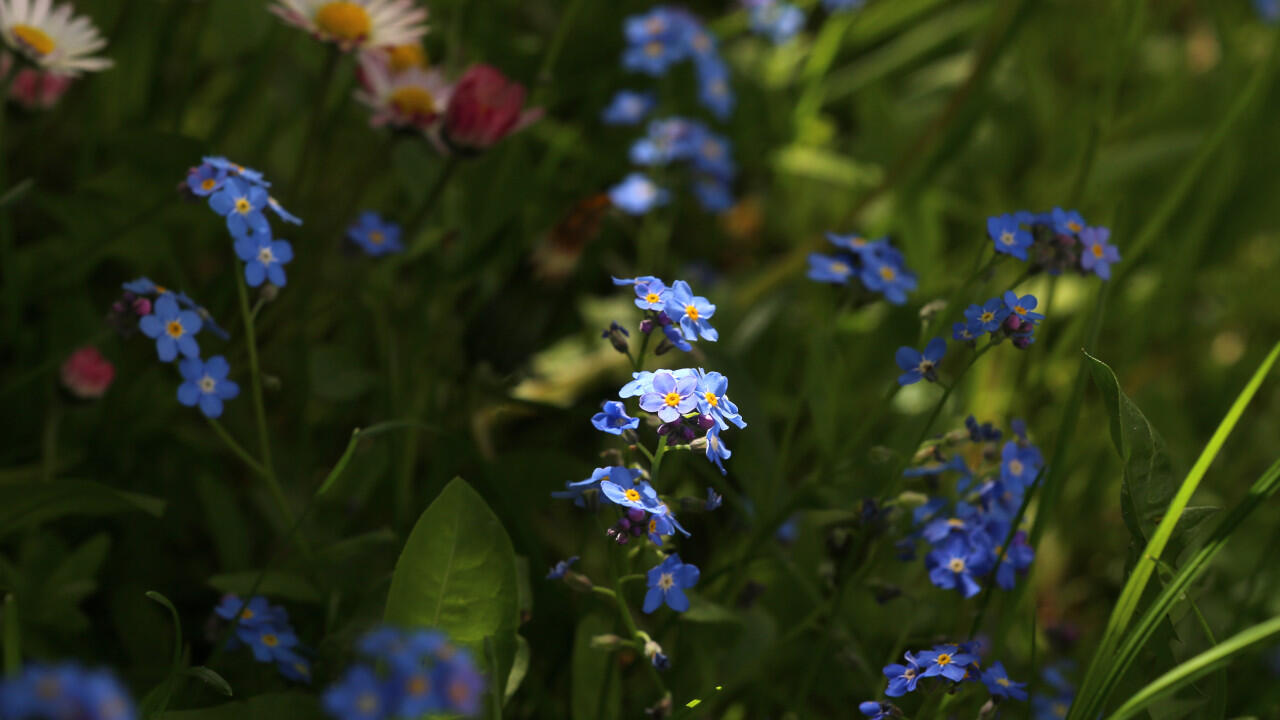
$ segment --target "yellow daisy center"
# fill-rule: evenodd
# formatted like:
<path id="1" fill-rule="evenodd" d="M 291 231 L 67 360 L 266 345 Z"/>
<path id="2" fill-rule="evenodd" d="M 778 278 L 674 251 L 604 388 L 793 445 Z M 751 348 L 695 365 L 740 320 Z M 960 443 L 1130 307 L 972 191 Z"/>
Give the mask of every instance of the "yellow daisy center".
<path id="1" fill-rule="evenodd" d="M 1104 252 L 1102 245 L 1100 243 L 1092 245 L 1091 250 L 1092 254 L 1097 258 L 1101 258 L 1103 256 Z"/>
<path id="2" fill-rule="evenodd" d="M 677 407 L 680 403 L 682 399 L 681 395 L 676 392 L 672 392 L 665 395 L 664 400 L 664 404 L 671 407 Z"/>
<path id="3" fill-rule="evenodd" d="M 880 268 L 879 273 L 883 280 L 888 281 L 892 281 L 896 275 L 894 269 L 886 265 Z"/>
<path id="4" fill-rule="evenodd" d="M 370 15 L 360 4 L 346 0 L 341 0 L 336 2 L 330 2 L 319 8 L 314 19 L 320 29 L 337 38 L 348 41 L 358 41 L 368 36 L 372 25 Z"/>
<path id="5" fill-rule="evenodd" d="M 420 45 L 412 44 L 392 46 L 389 51 L 389 65 L 391 70 L 397 73 L 415 67 L 424 68 L 428 65 L 425 52 Z"/>
<path id="6" fill-rule="evenodd" d="M 166 326 L 166 333 L 171 337 L 175 339 L 180 338 L 184 333 L 184 328 L 182 324 L 179 320 L 171 320 Z"/>
<path id="7" fill-rule="evenodd" d="M 627 489 L 624 494 L 627 500 L 633 502 L 637 502 L 640 500 L 641 496 L 639 492 L 633 488 L 631 489 Z"/>
<path id="8" fill-rule="evenodd" d="M 960 558 L 953 558 L 949 563 L 949 569 L 954 573 L 960 573 L 964 571 L 965 567 L 965 561 Z M 941 659 L 944 657 L 948 657 L 949 662 L 949 656 L 944 655 L 939 657 L 939 664 L 944 664 Z"/>
<path id="9" fill-rule="evenodd" d="M 699 313 L 697 307 L 691 304 L 685 306 L 686 315 L 692 320 L 699 320 Z"/>
<path id="10" fill-rule="evenodd" d="M 56 47 L 55 41 L 43 30 L 35 26 L 23 24 L 18 24 L 11 27 L 11 32 L 20 43 L 35 54 L 42 57 L 50 54 Z"/>
<path id="11" fill-rule="evenodd" d="M 430 92 L 420 86 L 405 86 L 397 89 L 391 93 L 389 100 L 390 105 L 400 114 L 415 117 L 429 117 L 435 115 L 437 111 L 435 101 Z"/>
<path id="12" fill-rule="evenodd" d="M 246 197 L 241 197 L 236 199 L 234 208 L 237 213 L 242 214 L 247 214 L 252 211 L 252 205 Z"/>
<path id="13" fill-rule="evenodd" d="M 947 665 L 951 663 L 952 659 L 951 655 L 947 653 L 942 653 L 937 656 L 936 662 L 939 666 L 943 666 Z M 957 560 L 953 560 L 953 566 L 956 561 Z"/>
<path id="14" fill-rule="evenodd" d="M 279 644 L 279 640 L 276 635 L 268 633 L 261 636 L 262 643 L 268 647 L 275 647 Z"/>
<path id="15" fill-rule="evenodd" d="M 704 393 L 704 399 L 710 406 L 714 407 L 718 407 L 718 399 L 716 395 L 712 392 L 709 391 Z"/>

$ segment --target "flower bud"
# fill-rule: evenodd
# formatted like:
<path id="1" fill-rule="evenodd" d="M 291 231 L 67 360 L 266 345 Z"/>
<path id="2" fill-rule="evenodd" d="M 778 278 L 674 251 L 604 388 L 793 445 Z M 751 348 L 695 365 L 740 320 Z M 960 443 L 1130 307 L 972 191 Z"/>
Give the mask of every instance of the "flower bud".
<path id="1" fill-rule="evenodd" d="M 563 578 L 564 582 L 570 587 L 575 590 L 583 592 L 591 592 L 593 584 L 587 576 L 573 571 L 567 571 Z"/>
<path id="2" fill-rule="evenodd" d="M 1018 332 L 1022 327 L 1024 323 L 1022 319 L 1016 314 L 1011 313 L 1004 321 L 1004 328 L 1011 332 Z"/>
<path id="3" fill-rule="evenodd" d="M 656 322 L 651 318 L 647 318 L 647 317 L 641 321 L 639 328 L 641 333 L 648 334 L 654 329 Z"/>
<path id="4" fill-rule="evenodd" d="M 626 514 L 628 519 L 633 523 L 642 523 L 646 519 L 647 513 L 643 510 L 633 508 L 629 508 Z"/>
<path id="5" fill-rule="evenodd" d="M 487 148 L 538 119 L 543 112 L 539 109 L 524 110 L 526 91 L 522 85 L 511 81 L 495 68 L 486 64 L 477 64 L 468 69 L 456 85 L 450 98 L 443 122 L 443 137 L 449 145 L 461 151 L 478 151 Z"/>
<path id="6" fill-rule="evenodd" d="M 73 352 L 62 364 L 60 372 L 62 384 L 70 394 L 79 399 L 97 399 L 103 395 L 112 383 L 115 373 L 113 365 L 93 346 L 84 346 Z"/>
<path id="7" fill-rule="evenodd" d="M 590 645 L 593 649 L 612 651 L 618 649 L 623 644 L 623 639 L 615 634 L 602 634 L 591 637 Z"/>
<path id="8" fill-rule="evenodd" d="M 664 338 L 654 350 L 654 355 L 659 356 L 668 352 L 674 348 L 674 345 L 668 340 Z"/>
<path id="9" fill-rule="evenodd" d="M 152 310 L 152 304 L 150 299 L 143 297 L 139 297 L 134 299 L 131 305 L 131 308 L 138 317 L 142 317 L 151 314 Z"/>
<path id="10" fill-rule="evenodd" d="M 620 353 L 625 354 L 629 353 L 629 346 L 627 338 L 629 334 L 627 330 L 614 321 L 610 326 L 602 332 L 601 337 L 608 339 L 613 347 Z"/>
<path id="11" fill-rule="evenodd" d="M 717 424 L 714 417 L 708 414 L 700 414 L 697 419 L 697 423 L 700 428 L 704 430 L 709 430 Z"/>
<path id="12" fill-rule="evenodd" d="M 1030 334 L 1015 336 L 1012 340 L 1014 346 L 1019 349 L 1026 349 L 1032 342 L 1032 338 Z"/>

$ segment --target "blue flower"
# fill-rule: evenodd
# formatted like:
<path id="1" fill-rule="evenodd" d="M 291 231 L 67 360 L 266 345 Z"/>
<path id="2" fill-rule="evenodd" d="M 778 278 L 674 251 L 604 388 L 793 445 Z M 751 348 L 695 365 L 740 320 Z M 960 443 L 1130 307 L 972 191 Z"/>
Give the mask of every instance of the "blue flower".
<path id="1" fill-rule="evenodd" d="M 881 253 L 863 256 L 863 265 L 859 277 L 864 286 L 871 291 L 883 293 L 890 303 L 900 305 L 906 302 L 906 293 L 918 287 L 915 275 L 903 267 L 899 259 L 900 253 L 885 246 Z M 882 256 L 884 248 L 892 251 L 887 258 Z"/>
<path id="2" fill-rule="evenodd" d="M 827 232 L 826 237 L 830 243 L 837 247 L 851 252 L 860 259 L 865 259 L 869 257 L 878 257 L 879 250 L 889 245 L 885 237 L 874 241 L 869 240 L 864 236 L 858 234 L 840 235 L 833 232 Z"/>
<path id="3" fill-rule="evenodd" d="M 941 676 L 952 681 L 957 682 L 964 678 L 967 666 L 977 660 L 975 656 L 963 652 L 955 645 L 940 645 L 931 650 L 919 652 L 918 661 L 924 669 L 922 677 Z"/>
<path id="4" fill-rule="evenodd" d="M 276 654 L 276 662 L 277 670 L 286 678 L 297 682 L 310 683 L 312 676 L 311 666 L 308 660 L 293 651 L 286 650 Z"/>
<path id="5" fill-rule="evenodd" d="M 667 557 L 664 562 L 648 571 L 647 580 L 649 589 L 646 594 L 642 610 L 647 614 L 651 613 L 664 603 L 676 612 L 683 612 L 689 609 L 689 599 L 683 591 L 696 585 L 700 576 L 700 571 L 696 566 L 682 563 L 678 554 L 674 554 Z"/>
<path id="6" fill-rule="evenodd" d="M 724 212 L 733 207 L 734 199 L 729 185 L 725 182 L 714 177 L 704 177 L 695 181 L 692 189 L 695 197 L 704 209 L 710 212 Z"/>
<path id="7" fill-rule="evenodd" d="M 656 413 L 663 422 L 673 422 L 683 415 L 692 411 L 697 407 L 698 399 L 694 394 L 698 385 L 698 377 L 692 374 L 677 376 L 667 370 L 660 370 L 652 376 L 652 390 L 641 396 L 639 404 L 644 411 Z"/>
<path id="8" fill-rule="evenodd" d="M 739 414 L 737 406 L 727 396 L 728 379 L 720 373 L 715 371 L 705 374 L 700 367 L 698 373 L 699 382 L 696 392 L 699 411 L 714 418 L 721 429 L 727 429 L 730 422 L 740 428 L 745 428 L 746 424 Z"/>
<path id="9" fill-rule="evenodd" d="M 586 507 L 583 498 L 586 492 L 594 490 L 599 491 L 601 480 L 608 480 L 611 476 L 615 478 L 626 478 L 629 483 L 633 471 L 621 466 L 596 468 L 589 478 L 579 481 L 571 481 L 565 483 L 566 490 L 552 492 L 551 497 L 559 499 L 574 499 L 574 504 L 579 507 Z"/>
<path id="10" fill-rule="evenodd" d="M 346 237 L 356 244 L 369 256 L 378 256 L 402 252 L 401 229 L 398 224 L 383 219 L 377 212 L 365 211 L 346 230 Z"/>
<path id="11" fill-rule="evenodd" d="M 974 323 L 958 322 L 953 322 L 953 340 L 960 342 L 974 342 L 983 330 Z"/>
<path id="12" fill-rule="evenodd" d="M 684 337 L 678 325 L 668 322 L 662 326 L 662 331 L 667 341 L 673 346 L 683 352 L 692 352 L 692 346 Z M 664 350 L 660 344 L 658 352 L 659 355 Z M 666 317 L 664 312 L 661 317 Z"/>
<path id="13" fill-rule="evenodd" d="M 239 625 L 246 626 L 257 626 L 275 621 L 266 598 L 261 596 L 255 596 L 249 599 L 247 603 L 234 594 L 224 594 L 221 599 L 219 605 L 215 607 L 215 614 L 225 620 L 231 621 L 239 616 Z"/>
<path id="14" fill-rule="evenodd" d="M 234 237 L 239 238 L 263 235 L 270 238 L 270 229 L 268 221 L 262 211 L 267 206 L 268 194 L 263 187 L 247 183 L 235 178 L 228 178 L 220 189 L 209 198 L 209 206 L 216 212 L 226 218 L 228 229 Z"/>
<path id="15" fill-rule="evenodd" d="M 699 82 L 699 101 L 719 119 L 724 121 L 731 114 L 735 103 L 735 98 L 729 86 L 729 76 L 728 69 L 718 57 L 714 56 L 697 63 L 697 75 Z"/>
<path id="16" fill-rule="evenodd" d="M 1006 291 L 1003 297 L 1003 301 L 1008 309 L 1022 320 L 1034 325 L 1044 319 L 1044 315 L 1033 312 L 1037 305 L 1037 300 L 1034 296 L 1029 294 L 1019 297 L 1012 291 Z"/>
<path id="17" fill-rule="evenodd" d="M 946 342 L 941 338 L 935 338 L 930 341 L 922 352 L 906 346 L 900 347 L 895 354 L 895 361 L 904 372 L 898 379 L 899 385 L 907 385 L 916 383 L 923 379 L 931 382 L 936 381 L 936 366 L 945 354 L 946 348 Z"/>
<path id="18" fill-rule="evenodd" d="M 349 668 L 341 681 L 329 687 L 322 696 L 322 702 L 325 710 L 331 715 L 342 720 L 380 720 L 389 716 L 390 692 L 371 667 L 364 665 L 356 665 Z"/>
<path id="19" fill-rule="evenodd" d="M 133 701 L 113 674 L 105 670 L 90 670 L 71 663 L 48 665 L 29 663 L 23 667 L 21 673 L 7 677 L 0 684 L 0 717 L 16 720 L 30 718 L 90 720 L 131 720 L 138 717 Z"/>
<path id="20" fill-rule="evenodd" d="M 293 653 L 293 649 L 298 643 L 298 639 L 289 625 L 263 625 L 252 627 L 237 626 L 236 633 L 239 640 L 249 646 L 255 659 L 260 662 L 274 662 L 282 658 L 287 658 Z"/>
<path id="21" fill-rule="evenodd" d="M 578 561 L 579 556 L 572 556 L 569 558 L 558 562 L 549 572 L 545 578 L 549 580 L 563 578 L 573 564 Z"/>
<path id="22" fill-rule="evenodd" d="M 644 282 L 635 282 L 635 298 L 634 302 L 637 307 L 643 310 L 660 311 L 664 308 L 669 291 L 664 282 L 656 277 Z"/>
<path id="23" fill-rule="evenodd" d="M 885 695 L 889 697 L 900 697 L 909 692 L 915 691 L 922 673 L 922 668 L 916 656 L 909 651 L 904 654 L 907 664 L 891 664 L 884 667 L 882 672 L 889 680 Z"/>
<path id="24" fill-rule="evenodd" d="M 678 322 L 686 339 L 692 342 L 699 337 L 709 341 L 717 341 L 718 333 L 707 320 L 715 314 L 716 307 L 704 297 L 694 296 L 687 282 L 678 279 L 673 285 L 666 302 L 665 311 L 668 316 Z"/>
<path id="25" fill-rule="evenodd" d="M 621 435 L 623 430 L 636 429 L 639 424 L 639 418 L 629 417 L 626 413 L 625 405 L 618 401 L 605 401 L 602 406 L 602 412 L 595 414 L 591 419 L 593 426 L 600 431 L 616 435 Z"/>
<path id="26" fill-rule="evenodd" d="M 273 240 L 268 236 L 241 237 L 235 241 L 234 248 L 238 257 L 245 261 L 244 273 L 247 284 L 251 287 L 258 287 L 268 280 L 277 287 L 285 287 L 287 279 L 283 266 L 293 260 L 293 252 L 290 244 L 283 240 Z"/>
<path id="27" fill-rule="evenodd" d="M 1012 590 L 1015 584 L 1016 574 L 1022 572 L 1028 568 L 1034 560 L 1034 550 L 1027 541 L 1026 532 L 1020 531 L 1015 535 L 996 570 L 996 581 L 998 586 L 1007 591 Z M 1000 549 L 996 548 L 993 553 L 999 558 Z"/>
<path id="28" fill-rule="evenodd" d="M 659 503 L 656 492 L 647 481 L 634 482 L 640 473 L 617 467 L 612 467 L 609 474 L 600 478 L 600 491 L 610 502 L 624 507 L 648 512 L 654 509 Z"/>
<path id="29" fill-rule="evenodd" d="M 152 313 L 139 319 L 139 328 L 147 336 L 156 340 L 156 347 L 159 359 L 164 362 L 169 362 L 175 359 L 180 351 L 184 357 L 193 358 L 199 356 L 199 347 L 194 337 L 202 327 L 202 321 L 197 313 L 189 310 L 181 310 L 171 294 L 164 293 L 155 301 Z"/>
<path id="30" fill-rule="evenodd" d="M 465 651 L 458 651 L 445 666 L 442 679 L 443 693 L 446 701 L 444 707 L 453 712 L 465 716 L 473 716 L 480 712 L 482 695 L 484 688 L 484 678 L 477 670 L 474 663 Z M 401 716 L 411 717 L 413 714 L 401 712 Z"/>
<path id="31" fill-rule="evenodd" d="M 929 579 L 936 586 L 943 589 L 958 589 L 966 599 L 980 593 L 981 588 L 975 579 L 986 574 L 991 568 L 990 550 L 982 547 L 973 547 L 963 539 L 956 539 L 930 552 L 926 559 L 926 565 L 930 568 Z M 959 676 L 950 679 L 958 681 L 963 675 L 963 670 Z"/>
<path id="32" fill-rule="evenodd" d="M 239 393 L 239 386 L 234 382 L 227 379 L 229 365 L 223 356 L 219 355 L 203 361 L 198 357 L 186 358 L 179 363 L 179 370 L 184 380 L 177 390 L 178 401 L 183 405 L 189 407 L 198 405 L 202 413 L 208 418 L 215 419 L 221 416 L 223 409 L 223 401 L 236 397 Z"/>
<path id="33" fill-rule="evenodd" d="M 657 187 L 646 175 L 638 173 L 631 173 L 621 182 L 611 188 L 608 192 L 611 202 L 622 211 L 634 215 L 643 215 L 656 206 L 665 205 L 669 199 L 669 192 L 665 189 Z"/>
<path id="34" fill-rule="evenodd" d="M 1104 227 L 1090 227 L 1083 230 L 1080 234 L 1080 239 L 1082 243 L 1082 251 L 1080 260 L 1081 268 L 1086 271 L 1091 271 L 1099 277 L 1105 280 L 1110 279 L 1110 265 L 1121 260 L 1118 248 L 1108 243 L 1110 231 Z"/>
<path id="35" fill-rule="evenodd" d="M 654 276 L 640 276 L 633 278 L 620 278 L 611 276 L 611 280 L 615 286 L 622 286 L 651 283 L 656 281 L 661 283 L 660 279 Z"/>
<path id="36" fill-rule="evenodd" d="M 974 304 L 969 306 L 964 312 L 964 316 L 969 322 L 971 327 L 982 332 L 993 333 L 999 331 L 1001 325 L 1011 311 L 1000 298 L 991 298 L 981 306 Z"/>
<path id="37" fill-rule="evenodd" d="M 938 517 L 932 520 L 924 527 L 923 534 L 924 538 L 934 545 L 938 545 L 948 540 L 954 541 L 966 539 L 971 531 L 975 528 L 976 510 L 968 504 L 961 501 L 957 503 L 955 517 Z"/>
<path id="38" fill-rule="evenodd" d="M 954 455 L 945 462 L 933 462 L 905 469 L 902 477 L 913 477 L 936 476 L 949 471 L 959 472 L 962 477 L 970 477 L 972 472 L 962 456 Z M 930 507 L 926 505 L 921 507 Z"/>
<path id="39" fill-rule="evenodd" d="M 1027 249 L 1033 244 L 1033 238 L 1031 233 L 1021 228 L 1017 219 L 1013 215 L 1006 214 L 998 216 L 989 217 L 987 221 L 987 231 L 994 244 L 995 250 L 1000 253 L 1010 255 L 1024 261 L 1028 259 Z"/>
<path id="40" fill-rule="evenodd" d="M 256 170 L 231 162 L 224 157 L 218 156 L 207 156 L 202 158 L 202 162 L 213 167 L 224 171 L 252 184 L 263 187 L 270 187 L 270 183 L 265 180 L 263 174 Z"/>
<path id="41" fill-rule="evenodd" d="M 155 283 L 148 278 L 144 276 L 128 282 L 122 283 L 122 288 L 127 291 L 140 295 L 147 295 L 158 292 L 163 292 Z"/>
<path id="42" fill-rule="evenodd" d="M 653 76 L 662 76 L 669 67 L 685 59 L 689 50 L 684 32 L 685 19 L 667 8 L 659 7 L 644 15 L 627 17 L 624 22 L 624 31 L 629 43 L 623 54 L 622 64 L 625 69 L 644 73 Z"/>
<path id="43" fill-rule="evenodd" d="M 602 122 L 608 125 L 635 125 L 642 121 L 656 104 L 656 98 L 654 94 L 649 92 L 639 92 L 627 90 L 620 90 L 614 95 L 609 104 L 602 112 Z"/>
<path id="44" fill-rule="evenodd" d="M 811 280 L 835 284 L 847 284 L 852 275 L 854 270 L 851 264 L 842 256 L 830 256 L 812 252 L 808 257 L 809 267 L 807 275 Z"/>
<path id="45" fill-rule="evenodd" d="M 1001 481 L 1010 487 L 1020 490 L 1027 488 L 1035 479 L 1043 463 L 1043 456 L 1037 447 L 1033 445 L 1024 445 L 1014 441 L 1009 441 L 1002 447 L 1001 460 Z"/>
<path id="46" fill-rule="evenodd" d="M 735 174 L 736 169 L 733 163 L 729 141 L 721 136 L 709 131 L 705 127 L 697 126 L 688 141 L 689 158 L 694 169 L 718 179 L 729 179 Z"/>
<path id="47" fill-rule="evenodd" d="M 1254 0 L 1254 6 L 1259 16 L 1266 22 L 1274 22 L 1280 19 L 1280 0 Z"/>
<path id="48" fill-rule="evenodd" d="M 273 197 L 268 196 L 267 205 L 280 219 L 291 224 L 298 225 L 302 225 L 302 220 L 288 211 Z"/>
<path id="49" fill-rule="evenodd" d="M 971 442 L 984 442 L 988 441 L 992 442 L 1000 440 L 1002 436 L 1001 431 L 989 422 L 979 424 L 973 415 L 968 415 L 964 422 L 970 438 Z"/>
<path id="50" fill-rule="evenodd" d="M 704 510 L 709 512 L 718 509 L 723 504 L 723 497 L 715 491 L 712 487 L 708 486 L 706 489 L 707 493 L 707 499 L 704 505 Z"/>
<path id="51" fill-rule="evenodd" d="M 1076 210 L 1069 210 L 1065 211 L 1060 208 L 1055 207 L 1050 215 L 1050 221 L 1056 233 L 1064 235 L 1075 235 L 1081 232 L 1087 226 L 1082 216 Z"/>
<path id="52" fill-rule="evenodd" d="M 204 163 L 198 167 L 191 170 L 186 179 L 186 185 L 193 194 L 200 197 L 206 197 L 221 189 L 227 176 L 226 170 L 214 166 L 207 163 Z"/>
<path id="53" fill-rule="evenodd" d="M 744 0 L 744 4 L 748 7 L 750 14 L 749 18 L 751 28 L 754 32 L 768 37 L 776 44 L 784 43 L 798 33 L 805 21 L 805 13 L 795 5 L 775 0 Z"/>
<path id="54" fill-rule="evenodd" d="M 732 454 L 730 450 L 720 437 L 721 428 L 717 425 L 709 429 L 705 436 L 706 448 L 705 452 L 707 458 L 717 466 L 723 475 L 728 474 L 722 461 L 730 458 Z"/>
<path id="55" fill-rule="evenodd" d="M 638 397 L 652 391 L 652 383 L 653 373 L 648 371 L 633 372 L 633 379 L 620 388 L 619 393 L 620 398 Z"/>
<path id="56" fill-rule="evenodd" d="M 859 710 L 863 715 L 868 717 L 872 720 L 891 720 L 894 716 L 895 707 L 889 704 L 872 701 L 866 701 L 859 704 Z"/>

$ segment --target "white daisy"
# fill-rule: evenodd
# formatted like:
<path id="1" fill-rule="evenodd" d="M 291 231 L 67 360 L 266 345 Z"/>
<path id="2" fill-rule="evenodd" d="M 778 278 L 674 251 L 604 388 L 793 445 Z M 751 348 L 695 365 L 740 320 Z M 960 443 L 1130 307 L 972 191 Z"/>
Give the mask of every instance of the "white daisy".
<path id="1" fill-rule="evenodd" d="M 104 47 L 106 42 L 86 16 L 72 17 L 73 9 L 68 3 L 52 8 L 52 0 L 0 0 L 0 32 L 6 45 L 31 61 L 41 69 L 66 76 L 75 76 L 84 71 L 100 71 L 112 66 L 113 60 L 89 56 Z"/>
<path id="2" fill-rule="evenodd" d="M 270 10 L 289 23 L 305 29 L 322 40 L 334 42 L 345 51 L 355 48 L 378 48 L 415 43 L 426 33 L 427 10 L 415 6 L 413 0 L 277 0 Z"/>
<path id="3" fill-rule="evenodd" d="M 368 106 L 373 112 L 370 121 L 373 126 L 409 127 L 426 130 L 436 123 L 445 111 L 453 89 L 440 72 L 415 66 L 397 72 L 393 60 L 381 52 L 369 52 L 362 55 L 359 75 L 362 87 L 355 92 L 356 99 Z"/>

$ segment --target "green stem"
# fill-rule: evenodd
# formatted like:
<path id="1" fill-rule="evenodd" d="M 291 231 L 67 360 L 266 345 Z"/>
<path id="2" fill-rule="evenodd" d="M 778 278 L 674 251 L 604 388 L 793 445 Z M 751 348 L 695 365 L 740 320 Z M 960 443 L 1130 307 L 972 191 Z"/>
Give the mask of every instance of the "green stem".
<path id="1" fill-rule="evenodd" d="M 319 87 L 315 97 L 315 103 L 292 177 L 290 188 L 296 197 L 301 197 L 303 179 L 316 141 L 319 136 L 328 94 L 336 76 L 338 65 L 342 55 L 336 46 L 326 48 L 326 56 Z"/>
<path id="2" fill-rule="evenodd" d="M 9 593 L 4 598 L 3 630 L 4 646 L 3 650 L 5 675 L 11 677 L 18 675 L 21 671 L 21 639 L 19 614 L 17 600 L 13 594 Z"/>
<path id="3" fill-rule="evenodd" d="M 562 50 L 573 20 L 582 6 L 582 0 L 570 0 L 570 4 L 563 14 L 557 26 L 556 33 L 549 44 L 541 64 L 536 78 L 539 83 L 550 83 L 552 78 L 551 71 Z"/>
<path id="4" fill-rule="evenodd" d="M 404 238 L 411 243 L 421 231 L 429 215 L 460 162 L 458 155 L 450 155 L 446 160 L 444 166 L 438 175 L 411 219 L 404 223 Z"/>
<path id="5" fill-rule="evenodd" d="M 622 580 L 618 578 L 615 582 L 615 602 L 622 620 L 631 639 L 640 639 L 640 632 L 626 603 L 622 586 Z M 668 691 L 656 668 L 646 659 L 642 659 L 641 663 L 645 666 L 652 681 L 663 697 L 668 696 Z"/>
<path id="6" fill-rule="evenodd" d="M 654 326 L 649 333 L 644 333 L 638 351 L 633 360 L 633 365 L 636 372 L 640 371 L 643 365 L 643 360 L 649 344 L 651 335 L 655 332 L 660 331 L 655 320 Z"/>
<path id="7" fill-rule="evenodd" d="M 252 457 L 250 453 L 237 441 L 227 431 L 216 419 L 208 418 L 208 423 L 215 432 L 233 453 L 252 470 L 262 478 L 267 479 L 271 476 L 264 467 Z"/>
<path id="8" fill-rule="evenodd" d="M 658 473 L 661 463 L 663 457 L 667 451 L 668 447 L 667 438 L 659 436 L 658 449 L 653 454 L 650 471 L 650 483 L 656 482 L 658 477 Z"/>

